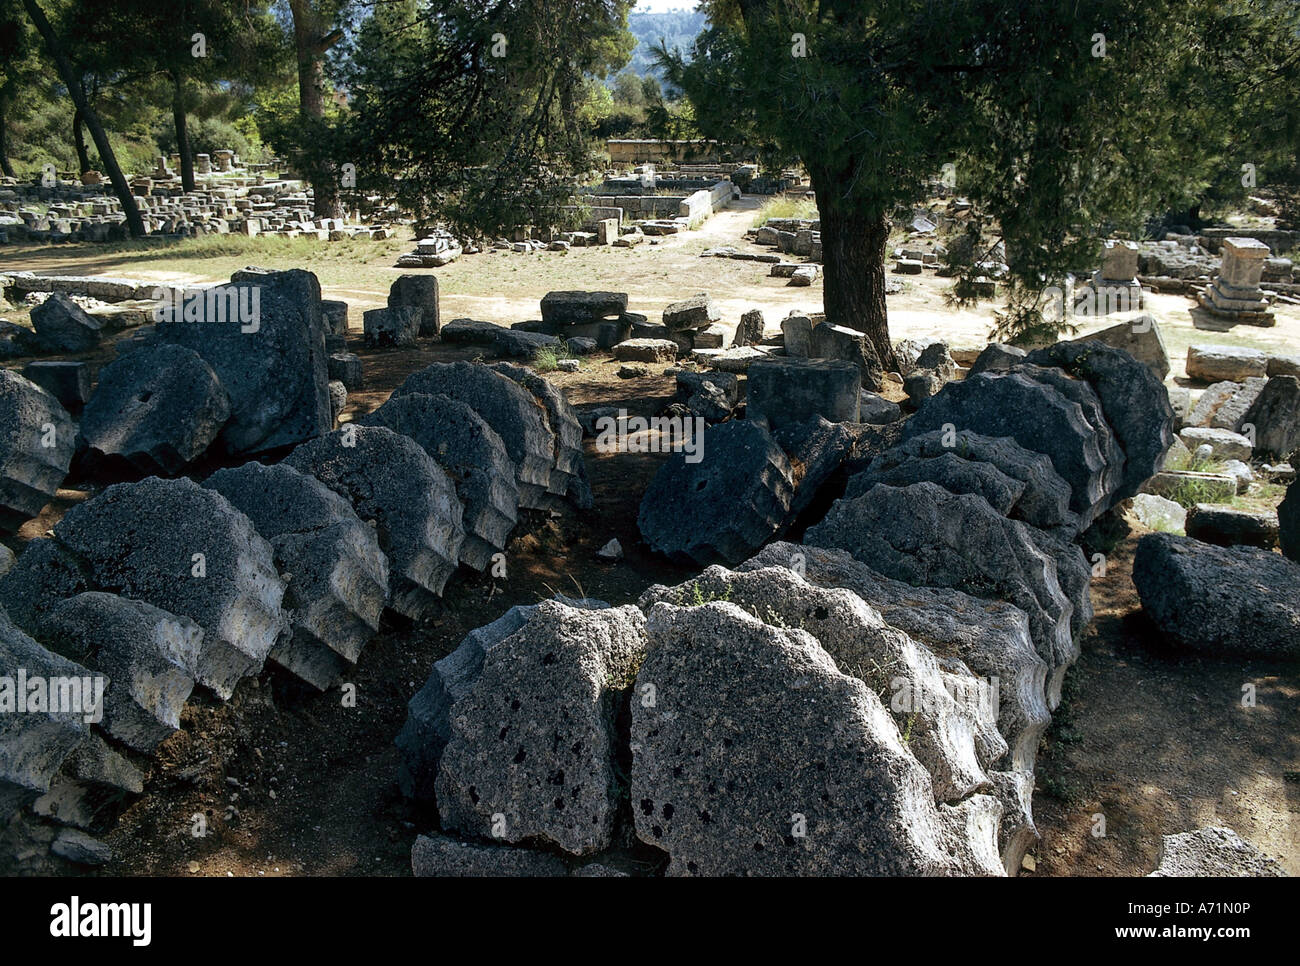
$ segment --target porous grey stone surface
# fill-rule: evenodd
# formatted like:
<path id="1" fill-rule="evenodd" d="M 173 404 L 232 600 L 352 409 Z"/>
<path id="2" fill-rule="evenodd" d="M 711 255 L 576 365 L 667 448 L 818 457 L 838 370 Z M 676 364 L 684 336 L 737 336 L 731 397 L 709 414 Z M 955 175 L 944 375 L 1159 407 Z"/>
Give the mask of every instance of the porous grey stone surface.
<path id="1" fill-rule="evenodd" d="M 710 297 L 704 293 L 668 305 L 663 311 L 663 322 L 671 332 L 676 332 L 704 328 L 720 319 L 720 313 Z"/>
<path id="2" fill-rule="evenodd" d="M 425 618 L 456 568 L 464 535 L 462 507 L 451 479 L 416 441 L 381 426 L 349 426 L 294 449 L 284 463 L 315 478 L 348 501 L 362 520 L 375 522 L 380 546 L 389 558 L 389 607 L 414 620 Z"/>
<path id="3" fill-rule="evenodd" d="M 84 310 L 66 294 L 54 293 L 46 300 L 33 308 L 30 314 L 33 328 L 39 341 L 47 350 L 57 352 L 82 352 L 95 348 L 102 339 L 102 323 Z"/>
<path id="4" fill-rule="evenodd" d="M 1110 425 L 1097 394 L 1086 381 L 1072 377 L 1059 368 L 1027 362 L 1014 367 L 1010 372 L 1023 374 L 1055 389 L 1065 398 L 1078 405 L 1089 425 L 1094 429 L 1103 460 L 1102 485 L 1107 495 L 1099 508 L 1104 511 L 1112 505 L 1125 479 L 1126 455 Z M 1094 345 L 1089 352 L 1116 351 L 1105 345 Z M 1161 390 L 1160 396 L 1166 400 L 1168 395 Z M 1160 454 L 1162 462 L 1164 450 Z"/>
<path id="5" fill-rule="evenodd" d="M 1005 371 L 1026 360 L 1027 351 L 1011 344 L 993 343 L 980 352 L 969 368 L 968 377 L 987 371 Z"/>
<path id="6" fill-rule="evenodd" d="M 349 502 L 318 480 L 283 463 L 271 467 L 253 462 L 215 472 L 203 485 L 222 494 L 252 521 L 258 532 L 270 542 L 287 589 L 282 605 L 288 610 L 293 633 L 278 640 L 269 658 L 322 691 L 337 683 L 357 659 L 366 642 L 377 631 L 388 593 L 388 564 L 375 530 L 360 519 Z"/>
<path id="7" fill-rule="evenodd" d="M 0 714 L 0 815 L 7 821 L 12 813 L 30 806 L 50 789 L 64 763 L 82 744 L 89 732 L 88 714 L 69 711 L 15 712 Z M 0 665 L 7 675 L 22 667 L 30 677 L 92 679 L 95 675 L 91 670 L 46 649 L 17 627 L 0 610 Z"/>
<path id="8" fill-rule="evenodd" d="M 66 360 L 38 360 L 27 363 L 22 370 L 23 376 L 51 393 L 65 408 L 71 411 L 82 406 L 89 400 L 91 392 L 91 373 L 88 363 Z"/>
<path id="9" fill-rule="evenodd" d="M 417 325 L 417 335 L 427 337 L 438 337 L 441 328 L 439 302 L 439 286 L 437 277 L 431 274 L 405 274 L 397 277 L 391 285 L 387 303 L 389 308 L 408 307 L 416 309 L 419 314 Z"/>
<path id="10" fill-rule="evenodd" d="M 681 563 L 740 562 L 775 534 L 788 516 L 794 496 L 795 484 L 789 459 L 764 428 L 751 420 L 735 420 L 708 427 L 704 432 L 699 462 L 688 462 L 685 451 L 673 454 L 660 468 L 642 496 L 637 527 L 650 547 Z"/>
<path id="11" fill-rule="evenodd" d="M 1230 383 L 1234 388 L 1227 398 L 1221 401 L 1209 418 L 1208 423 L 1203 422 L 1197 425 L 1208 425 L 1213 428 L 1224 429 L 1234 432 L 1241 432 L 1245 417 L 1270 380 L 1258 377 L 1253 377 L 1240 384 Z M 1200 403 L 1206 398 L 1203 394 Z"/>
<path id="12" fill-rule="evenodd" d="M 879 612 L 889 624 L 929 647 L 938 658 L 957 660 L 988 681 L 998 680 L 998 726 L 1008 745 L 1008 754 L 994 763 L 997 768 L 1033 771 L 1040 738 L 1050 720 L 1044 689 L 1048 668 L 1035 650 L 1025 613 L 1008 603 L 986 600 L 947 588 L 916 587 L 878 573 L 845 552 L 776 541 L 737 568 L 741 571 L 769 567 L 787 567 L 818 586 L 849 589 Z"/>
<path id="13" fill-rule="evenodd" d="M 869 336 L 865 332 L 824 322 L 812 328 L 810 355 L 815 358 L 844 361 L 853 364 L 859 371 L 861 378 L 861 387 L 873 391 L 879 391 L 883 386 L 883 370 L 881 362 Z"/>
<path id="14" fill-rule="evenodd" d="M 558 857 L 542 852 L 519 848 L 464 842 L 442 834 L 419 835 L 412 849 L 411 861 L 413 874 L 417 877 L 561 877 L 567 875 L 567 867 Z"/>
<path id="15" fill-rule="evenodd" d="M 1002 809 L 991 796 L 974 795 L 954 806 L 935 802 L 929 774 L 902 741 L 894 721 L 871 688 L 839 670 L 832 658 L 807 631 L 771 627 L 731 603 L 711 602 L 692 608 L 656 603 L 648 618 L 650 645 L 636 680 L 635 694 L 654 693 L 654 701 L 632 701 L 631 801 L 637 837 L 669 853 L 668 875 L 1002 875 L 995 837 Z"/>
<path id="16" fill-rule="evenodd" d="M 762 341 L 764 333 L 765 323 L 762 311 L 757 309 L 752 309 L 743 313 L 734 334 L 732 342 L 732 347 L 754 345 Z"/>
<path id="17" fill-rule="evenodd" d="M 971 493 L 981 497 L 1000 513 L 1009 517 L 1024 490 L 1024 484 L 1006 475 L 993 463 L 964 459 L 953 450 L 930 458 L 907 458 L 897 461 L 889 459 L 892 453 L 887 453 L 851 479 L 844 498 L 854 499 L 867 493 L 874 485 L 881 484 L 898 487 L 920 482 L 932 482 L 953 493 Z"/>
<path id="18" fill-rule="evenodd" d="M 465 362 L 433 364 L 409 376 L 392 394 L 395 398 L 410 393 L 442 394 L 467 404 L 498 434 L 515 466 L 520 506 L 541 509 L 547 508 L 546 492 L 551 488 L 551 476 L 555 466 L 556 445 L 553 432 L 547 424 L 545 411 L 529 391 L 487 366 Z"/>
<path id="19" fill-rule="evenodd" d="M 1163 836 L 1158 866 L 1149 877 L 1285 877 L 1286 873 L 1279 862 L 1263 854 L 1228 827 L 1211 827 L 1193 831 Z"/>
<path id="20" fill-rule="evenodd" d="M 594 502 L 586 467 L 582 442 L 582 427 L 563 390 L 528 368 L 501 362 L 490 366 L 494 371 L 514 381 L 529 391 L 545 410 L 548 424 L 554 434 L 555 444 L 554 467 L 548 492 L 566 497 L 577 509 L 590 509 Z"/>
<path id="21" fill-rule="evenodd" d="M 1241 420 L 1242 425 L 1249 424 L 1254 426 L 1254 450 L 1276 459 L 1288 459 L 1300 449 L 1300 379 L 1293 375 L 1278 375 L 1270 378 Z"/>
<path id="22" fill-rule="evenodd" d="M 499 436 L 469 405 L 441 394 L 410 393 L 391 397 L 381 407 L 360 420 L 361 425 L 386 427 L 415 441 L 453 481 L 462 509 L 463 540 L 458 549 L 458 561 L 480 571 L 488 569 L 494 554 L 503 551 L 517 520 L 519 501 L 515 466 Z"/>
<path id="23" fill-rule="evenodd" d="M 598 291 L 551 291 L 541 299 L 541 315 L 544 322 L 565 325 L 594 324 L 623 315 L 626 311 L 629 296 L 625 293 Z"/>
<path id="24" fill-rule="evenodd" d="M 1180 431 L 1179 437 L 1187 447 L 1194 452 L 1202 445 L 1209 447 L 1211 458 L 1219 460 L 1235 459 L 1247 461 L 1251 460 L 1253 449 L 1250 440 L 1243 435 L 1226 430 L 1201 427 L 1187 427 Z"/>
<path id="25" fill-rule="evenodd" d="M 29 541 L 8 571 L 0 579 L 0 602 L 11 621 L 28 634 L 38 634 L 41 621 L 50 608 L 60 600 L 93 589 L 90 576 L 75 556 L 53 539 L 37 538 Z"/>
<path id="26" fill-rule="evenodd" d="M 862 498 L 838 500 L 822 522 L 809 529 L 804 540 L 810 545 L 843 550 L 885 575 L 917 585 L 955 588 L 972 594 L 1008 601 L 1026 612 L 1037 651 L 1049 666 L 1048 691 L 1050 708 L 1058 705 L 1061 679 L 1079 653 L 1070 625 L 1074 609 L 1058 577 L 1056 561 L 1040 549 L 1027 525 L 1003 517 L 977 495 L 954 495 L 933 483 L 923 482 L 900 488 L 878 485 Z"/>
<path id="27" fill-rule="evenodd" d="M 1149 368 L 1122 348 L 1082 340 L 1073 342 L 1062 342 L 1030 354 L 1029 362 L 1045 361 L 1061 368 L 1091 385 L 1100 401 L 1103 413 L 1124 454 L 1123 481 L 1112 498 L 1116 502 L 1136 495 L 1143 483 L 1160 469 L 1174 436 L 1175 416 L 1163 383 Z"/>
<path id="28" fill-rule="evenodd" d="M 479 676 L 449 711 L 450 735 L 438 765 L 434 788 L 443 828 L 512 843 L 541 841 L 576 855 L 593 854 L 611 846 L 619 798 L 617 715 L 645 651 L 645 617 L 633 606 L 584 610 L 549 600 L 538 605 L 519 630 L 486 651 Z"/>
<path id="29" fill-rule="evenodd" d="M 612 348 L 615 360 L 623 361 L 657 363 L 669 363 L 676 359 L 678 352 L 678 343 L 668 339 L 638 338 L 620 342 Z"/>
<path id="30" fill-rule="evenodd" d="M 366 345 L 372 348 L 407 348 L 416 346 L 420 333 L 423 315 L 421 308 L 413 305 L 404 304 L 368 310 L 363 313 L 363 332 Z"/>
<path id="31" fill-rule="evenodd" d="M 322 299 L 321 304 L 322 323 L 328 335 L 346 337 L 348 332 L 349 308 L 347 301 Z"/>
<path id="32" fill-rule="evenodd" d="M 1151 315 L 1143 315 L 1080 338 L 1078 342 L 1101 342 L 1125 351 L 1151 370 L 1157 379 L 1162 382 L 1167 378 L 1171 367 L 1167 349 L 1159 325 Z"/>
<path id="33" fill-rule="evenodd" d="M 1107 467 L 1095 428 L 1089 423 L 1078 404 L 1065 398 L 1054 388 L 1018 372 L 985 372 L 948 384 L 903 425 L 905 439 L 950 427 L 992 437 L 1011 437 L 1025 449 L 1047 454 L 1056 472 L 1071 489 L 1070 509 L 1079 516 L 1079 530 L 1086 529 L 1105 507 L 1110 496 L 1105 486 Z"/>
<path id="34" fill-rule="evenodd" d="M 13 533 L 27 520 L 37 515 L 49 502 L 65 478 L 74 452 L 77 429 L 70 416 L 50 393 L 11 370 L 3 369 L 0 373 L 0 531 Z"/>
<path id="35" fill-rule="evenodd" d="M 644 591 L 637 605 L 647 612 L 658 602 L 691 607 L 694 600 L 726 600 L 773 627 L 797 627 L 813 635 L 843 673 L 858 678 L 874 691 L 893 716 L 900 731 L 909 733 L 909 748 L 930 774 L 936 801 L 956 801 L 991 788 L 986 768 L 1007 753 L 1007 743 L 998 731 L 991 696 L 986 705 L 954 699 L 961 692 L 954 686 L 951 693 L 948 674 L 928 648 L 887 624 L 880 614 L 849 589 L 827 589 L 811 584 L 786 567 L 777 566 L 737 572 L 715 565 L 677 587 L 655 585 Z"/>
<path id="36" fill-rule="evenodd" d="M 1189 346 L 1186 363 L 1186 371 L 1189 378 L 1213 383 L 1225 380 L 1239 382 L 1251 377 L 1267 376 L 1268 355 L 1259 350 L 1242 347 L 1197 344 Z"/>
<path id="37" fill-rule="evenodd" d="M 153 477 L 136 483 L 113 485 L 97 496 L 72 508 L 54 528 L 54 537 L 78 562 L 93 588 L 144 602 L 196 622 L 204 631 L 195 679 L 226 700 L 241 677 L 259 672 L 277 638 L 289 628 L 281 605 L 285 588 L 275 568 L 273 550 L 248 519 L 219 494 L 187 479 L 163 480 Z"/>
<path id="38" fill-rule="evenodd" d="M 788 522 L 793 522 L 795 518 L 812 504 L 821 488 L 852 455 L 858 436 L 843 423 L 832 423 L 818 415 L 800 424 L 787 424 L 771 433 L 773 439 L 789 457 L 795 491 L 788 513 Z"/>
<path id="39" fill-rule="evenodd" d="M 954 453 L 963 460 L 990 464 L 1007 477 L 1023 485 L 1008 515 L 1034 526 L 1070 538 L 1078 533 L 1078 517 L 1069 509 L 1070 489 L 1055 471 L 1051 461 L 1046 455 L 1026 449 L 1009 437 L 988 437 L 965 429 L 950 436 L 940 430 L 912 437 L 876 456 L 868 467 L 868 472 L 882 472 L 917 459 L 934 460 Z M 865 491 L 868 478 L 859 479 L 860 474 L 850 480 L 845 496 L 852 499 Z"/>
<path id="40" fill-rule="evenodd" d="M 408 716 L 395 742 L 401 753 L 398 772 L 399 784 L 404 795 L 425 802 L 433 802 L 435 798 L 434 780 L 438 762 L 451 734 L 449 716 L 452 705 L 468 693 L 481 674 L 486 653 L 523 627 L 538 605 L 516 605 L 490 623 L 470 631 L 451 654 L 437 661 L 424 685 L 408 703 Z M 557 596 L 557 600 L 573 609 L 602 609 L 609 606 L 603 601 Z"/>
<path id="41" fill-rule="evenodd" d="M 1270 550 L 1278 546 L 1279 520 L 1275 511 L 1256 511 L 1237 509 L 1216 504 L 1198 503 L 1189 510 L 1186 516 L 1184 530 L 1186 536 L 1205 542 L 1225 546 L 1250 546 Z"/>
<path id="42" fill-rule="evenodd" d="M 104 694 L 103 726 L 109 734 L 137 751 L 152 752 L 157 745 L 180 727 L 180 714 L 193 689 L 203 641 L 203 631 L 195 622 L 146 603 L 100 592 L 87 592 L 56 602 L 41 622 L 41 636 L 50 648 L 105 675 L 110 682 Z"/>
<path id="43" fill-rule="evenodd" d="M 121 458 L 142 472 L 173 476 L 205 452 L 232 415 L 230 398 L 214 371 L 197 352 L 178 344 L 145 345 L 123 356 L 101 369 L 97 386 L 81 417 L 80 439 L 96 456 Z"/>
<path id="44" fill-rule="evenodd" d="M 748 369 L 747 419 L 765 418 L 774 427 L 787 423 L 800 423 L 814 416 L 820 416 L 832 422 L 858 422 L 860 410 L 861 375 L 857 367 L 845 361 L 794 358 L 769 358 L 755 361 Z"/>
<path id="45" fill-rule="evenodd" d="M 1133 580 L 1146 613 L 1170 643 L 1194 651 L 1222 655 L 1241 654 L 1282 659 L 1300 657 L 1300 565 L 1276 553 L 1249 547 L 1222 547 L 1185 537 L 1161 533 L 1146 535 L 1139 541 L 1133 564 Z"/>
<path id="46" fill-rule="evenodd" d="M 200 354 L 216 374 L 231 399 L 231 417 L 220 433 L 219 442 L 230 455 L 254 455 L 288 447 L 328 432 L 332 425 L 319 282 L 313 273 L 298 269 L 254 274 L 236 273 L 229 288 L 229 297 L 251 305 L 252 294 L 242 294 L 245 288 L 257 289 L 259 310 L 256 321 L 245 326 L 234 320 L 164 321 L 155 326 L 153 340 L 183 345 Z"/>

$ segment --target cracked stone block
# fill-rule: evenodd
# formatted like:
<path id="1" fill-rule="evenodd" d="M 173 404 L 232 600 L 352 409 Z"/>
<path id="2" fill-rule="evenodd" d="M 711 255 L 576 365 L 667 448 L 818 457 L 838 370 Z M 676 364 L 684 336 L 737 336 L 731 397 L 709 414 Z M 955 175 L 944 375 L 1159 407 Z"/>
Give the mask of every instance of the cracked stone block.
<path id="1" fill-rule="evenodd" d="M 493 556 L 504 549 L 517 520 L 519 502 L 515 466 L 499 436 L 469 405 L 441 394 L 409 393 L 401 396 L 393 395 L 385 404 L 361 420 L 361 425 L 383 427 L 414 440 L 451 480 L 462 507 L 461 520 L 464 536 L 457 551 L 459 562 L 481 571 L 488 569 Z"/>
<path id="2" fill-rule="evenodd" d="M 464 533 L 461 503 L 452 480 L 416 441 L 381 426 L 349 426 L 298 447 L 284 460 L 289 467 L 311 476 L 348 501 L 362 520 L 375 523 L 379 544 L 389 560 L 389 607 L 412 620 L 422 620 L 429 614 L 457 566 Z"/>
<path id="3" fill-rule="evenodd" d="M 143 473 L 173 476 L 204 453 L 229 420 L 232 412 L 230 399 L 213 369 L 194 351 L 178 344 L 143 346 L 102 368 L 98 384 L 81 417 L 80 438 L 96 457 L 122 459 Z"/>
<path id="4" fill-rule="evenodd" d="M 289 612 L 292 634 L 282 637 L 270 651 L 270 659 L 322 691 L 338 683 L 353 666 L 366 643 L 378 630 L 388 591 L 388 561 L 380 546 L 377 530 L 363 522 L 348 501 L 313 477 L 282 463 L 272 466 L 251 463 L 219 471 L 203 484 L 223 495 L 252 521 L 259 533 L 270 542 L 287 591 L 282 605 Z"/>
<path id="5" fill-rule="evenodd" d="M 69 415 L 51 394 L 11 370 L 0 370 L 0 531 L 11 533 L 40 512 L 50 501 L 65 478 L 74 452 L 77 428 Z"/>
<path id="6" fill-rule="evenodd" d="M 673 454 L 661 467 L 645 491 L 638 516 L 638 529 L 650 547 L 682 563 L 740 562 L 773 536 L 787 518 L 794 496 L 793 470 L 786 455 L 762 426 L 748 420 L 727 422 L 706 428 L 699 444 L 698 461 L 691 462 L 685 449 Z"/>

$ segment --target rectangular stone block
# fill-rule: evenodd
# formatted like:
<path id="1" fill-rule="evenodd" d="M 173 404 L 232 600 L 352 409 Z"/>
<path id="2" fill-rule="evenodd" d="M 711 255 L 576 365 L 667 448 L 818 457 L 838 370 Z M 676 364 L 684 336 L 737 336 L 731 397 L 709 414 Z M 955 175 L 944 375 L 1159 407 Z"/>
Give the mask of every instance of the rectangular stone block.
<path id="1" fill-rule="evenodd" d="M 853 363 L 827 359 L 803 359 L 786 357 L 756 360 L 748 368 L 747 418 L 766 418 L 772 428 L 801 422 L 818 414 L 831 422 L 859 422 L 861 375 Z"/>

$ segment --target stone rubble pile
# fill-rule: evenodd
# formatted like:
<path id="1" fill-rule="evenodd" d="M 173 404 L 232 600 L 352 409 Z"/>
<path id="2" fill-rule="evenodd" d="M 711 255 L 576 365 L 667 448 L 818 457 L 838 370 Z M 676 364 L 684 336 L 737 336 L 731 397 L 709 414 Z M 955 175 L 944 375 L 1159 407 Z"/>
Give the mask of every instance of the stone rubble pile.
<path id="1" fill-rule="evenodd" d="M 406 794 L 437 806 L 445 835 L 421 836 L 412 853 L 416 874 L 480 874 L 510 868 L 557 875 L 634 839 L 657 850 L 666 874 L 1014 874 L 1036 837 L 1031 808 L 1036 750 L 1091 615 L 1091 564 L 1073 539 L 1159 467 L 1172 440 L 1173 413 L 1158 377 L 1122 349 L 1072 342 L 944 386 L 910 421 L 891 427 L 791 420 L 773 428 L 767 418 L 726 421 L 705 430 L 703 460 L 672 456 L 648 489 L 639 521 L 648 543 L 684 563 L 713 565 L 678 587 L 651 586 L 634 607 L 580 610 L 559 602 L 511 611 L 436 665 L 399 739 Z M 766 543 L 786 525 L 802 473 L 814 473 L 818 453 L 796 463 L 784 450 L 820 433 L 835 465 L 858 465 L 845 493 L 799 543 Z M 569 788 L 573 730 L 595 712 L 587 744 L 598 757 Z M 1007 415 L 1022 410 L 1053 414 L 1052 433 Z M 573 807 L 591 835 L 573 838 Z M 629 720 L 628 732 L 609 744 L 610 728 Z M 610 825 L 609 802 L 627 802 Z"/>
<path id="2" fill-rule="evenodd" d="M 302 441 L 275 466 L 252 462 L 216 471 L 201 485 L 186 477 L 117 484 L 72 508 L 46 537 L 31 540 L 0 576 L 0 641 L 7 671 L 58 672 L 102 682 L 101 714 L 76 722 L 67 714 L 0 714 L 0 825 L 14 834 L 43 843 L 41 848 L 14 847 L 38 865 L 61 834 L 103 831 L 122 797 L 141 791 L 141 769 L 103 743 L 101 732 L 137 754 L 148 755 L 179 726 L 179 713 L 196 685 L 228 700 L 242 678 L 260 674 L 269 661 L 321 691 L 344 681 L 387 610 L 415 621 L 430 617 L 460 564 L 485 570 L 504 548 L 523 506 L 554 507 L 561 499 L 588 508 L 592 499 L 581 447 L 581 427 L 563 394 L 530 371 L 513 366 L 459 363 L 427 367 L 364 422 Z M 6 508 L 15 524 L 39 511 L 65 475 L 77 428 L 49 393 L 8 370 L 0 370 L 12 431 L 5 436 Z M 155 443 L 164 414 L 146 407 L 127 423 L 122 448 L 143 470 L 184 465 L 188 448 Z M 189 392 L 206 400 L 214 381 L 196 350 L 164 341 L 131 351 L 114 366 L 152 360 L 192 376 Z M 104 846 L 90 836 L 58 850 L 105 862 Z M 164 407 L 185 404 L 184 387 L 159 385 Z M 146 387 L 122 404 L 125 411 L 152 398 Z M 129 384 L 136 375 L 111 375 L 107 389 L 118 398 L 115 380 Z M 142 364 L 137 382 L 145 387 L 158 372 Z M 53 427 L 50 447 L 39 445 L 47 424 Z M 209 437 L 222 421 L 208 417 Z"/>

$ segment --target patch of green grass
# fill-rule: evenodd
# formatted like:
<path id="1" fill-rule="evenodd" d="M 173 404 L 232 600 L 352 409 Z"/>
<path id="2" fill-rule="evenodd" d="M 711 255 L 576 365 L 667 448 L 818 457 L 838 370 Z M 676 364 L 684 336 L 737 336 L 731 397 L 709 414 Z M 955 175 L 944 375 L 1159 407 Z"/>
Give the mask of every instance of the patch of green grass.
<path id="1" fill-rule="evenodd" d="M 773 218 L 785 218 L 816 219 L 818 214 L 815 202 L 804 198 L 778 196 L 767 201 L 755 216 L 752 227 L 760 227 Z"/>

